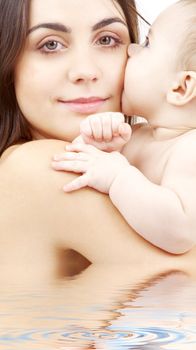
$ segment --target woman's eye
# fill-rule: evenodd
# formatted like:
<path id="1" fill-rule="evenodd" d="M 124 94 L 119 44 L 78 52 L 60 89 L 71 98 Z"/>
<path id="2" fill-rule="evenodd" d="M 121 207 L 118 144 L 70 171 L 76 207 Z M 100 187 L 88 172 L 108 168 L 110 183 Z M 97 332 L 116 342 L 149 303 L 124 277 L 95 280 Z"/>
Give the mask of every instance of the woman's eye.
<path id="1" fill-rule="evenodd" d="M 149 38 L 150 37 L 146 36 L 145 40 L 142 46 L 145 47 L 149 47 Z"/>
<path id="2" fill-rule="evenodd" d="M 57 41 L 55 40 L 49 40 L 43 44 L 40 48 L 41 51 L 45 53 L 51 53 L 59 51 L 63 48 L 63 45 Z"/>
<path id="3" fill-rule="evenodd" d="M 118 38 L 113 37 L 108 35 L 109 36 L 102 36 L 97 42 L 98 45 L 105 46 L 114 47 L 118 46 L 121 42 L 122 41 Z"/>

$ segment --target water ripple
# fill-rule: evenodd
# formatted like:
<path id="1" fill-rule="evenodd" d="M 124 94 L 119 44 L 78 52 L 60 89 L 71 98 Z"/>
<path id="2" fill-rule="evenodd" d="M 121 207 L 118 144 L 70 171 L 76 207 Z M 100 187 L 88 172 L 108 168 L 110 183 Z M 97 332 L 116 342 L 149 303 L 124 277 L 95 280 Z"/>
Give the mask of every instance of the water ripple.
<path id="1" fill-rule="evenodd" d="M 73 327 L 73 329 L 54 329 L 50 330 L 44 329 L 41 330 L 35 329 L 24 332 L 19 329 L 8 330 L 0 333 L 0 345 L 21 344 L 28 346 L 34 343 L 38 344 L 50 344 L 51 341 L 57 344 L 73 344 L 77 341 L 80 341 L 82 345 L 86 341 L 94 343 L 104 344 L 108 350 L 110 349 L 114 350 L 116 349 L 120 350 L 131 349 L 141 349 L 145 347 L 145 349 L 161 349 L 163 345 L 176 344 L 177 347 L 180 344 L 195 344 L 196 348 L 196 331 L 176 330 L 167 328 L 153 327 L 139 328 L 130 327 L 129 331 L 95 330 L 87 330 Z"/>

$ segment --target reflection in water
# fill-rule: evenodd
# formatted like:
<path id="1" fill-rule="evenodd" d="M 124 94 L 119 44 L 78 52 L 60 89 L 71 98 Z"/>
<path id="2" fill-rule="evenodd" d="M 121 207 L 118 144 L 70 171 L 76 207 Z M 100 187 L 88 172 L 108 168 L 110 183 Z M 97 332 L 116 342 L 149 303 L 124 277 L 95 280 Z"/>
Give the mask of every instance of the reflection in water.
<path id="1" fill-rule="evenodd" d="M 129 350 L 127 349 L 144 350 L 175 349 L 179 350 L 196 349 L 196 305 L 195 301 L 196 289 L 196 280 L 193 272 L 191 275 L 183 271 L 163 271 L 154 273 L 144 269 L 140 271 L 132 266 L 90 266 L 76 278 L 65 281 L 58 281 L 53 284 L 32 288 L 16 285 L 4 286 L 0 293 L 0 349 L 7 350 L 28 350 L 35 349 L 44 350 L 59 349 L 63 350 L 86 349 Z"/>

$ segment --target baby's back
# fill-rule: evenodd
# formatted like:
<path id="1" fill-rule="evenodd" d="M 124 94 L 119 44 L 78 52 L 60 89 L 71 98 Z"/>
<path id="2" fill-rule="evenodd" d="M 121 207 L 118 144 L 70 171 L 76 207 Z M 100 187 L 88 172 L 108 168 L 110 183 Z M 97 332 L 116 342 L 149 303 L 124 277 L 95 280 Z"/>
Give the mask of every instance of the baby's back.
<path id="1" fill-rule="evenodd" d="M 161 184 L 163 178 L 165 173 L 169 168 L 172 172 L 172 167 L 176 167 L 178 163 L 182 164 L 187 161 L 187 154 L 191 154 L 191 158 L 196 160 L 196 130 L 192 130 L 182 134 L 177 134 L 172 131 L 167 130 L 159 133 L 154 131 L 150 126 L 144 124 L 140 127 L 138 127 L 133 132 L 132 137 L 129 143 L 125 148 L 123 152 L 129 160 L 131 164 L 137 167 L 148 179 L 157 184 Z M 190 172 L 192 167 L 191 165 Z"/>

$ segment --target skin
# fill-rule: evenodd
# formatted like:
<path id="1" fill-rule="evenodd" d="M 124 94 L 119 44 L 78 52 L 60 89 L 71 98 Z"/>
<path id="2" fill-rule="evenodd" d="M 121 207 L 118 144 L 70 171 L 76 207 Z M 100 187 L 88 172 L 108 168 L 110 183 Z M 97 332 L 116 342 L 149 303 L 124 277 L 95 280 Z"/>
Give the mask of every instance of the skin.
<path id="1" fill-rule="evenodd" d="M 67 179 L 64 174 L 58 175 L 49 167 L 52 154 L 64 150 L 65 143 L 61 141 L 50 141 L 45 139 L 61 139 L 65 141 L 71 141 L 78 135 L 80 122 L 84 119 L 89 111 L 94 112 L 110 110 L 120 110 L 121 94 L 129 40 L 128 31 L 122 11 L 109 0 L 85 1 L 60 0 L 56 2 L 48 0 L 43 4 L 36 0 L 32 0 L 31 5 L 29 33 L 24 50 L 19 57 L 15 70 L 15 84 L 16 94 L 20 108 L 31 125 L 32 133 L 37 140 L 23 145 L 9 148 L 3 155 L 0 162 L 1 192 L 1 210 L 4 214 L 0 221 L 0 226 L 2 234 L 2 278 L 9 279 L 12 274 L 13 262 L 17 261 L 14 277 L 21 278 L 27 271 L 33 280 L 44 280 L 58 275 L 62 259 L 59 255 L 59 251 L 68 248 L 73 248 L 91 261 L 116 261 L 118 249 L 116 245 L 112 254 L 108 256 L 107 250 L 113 235 L 106 234 L 112 220 L 110 216 L 112 208 L 108 207 L 108 214 L 104 215 L 104 208 L 108 202 L 106 198 L 88 191 L 79 196 L 65 197 L 61 189 L 63 182 Z M 98 213 L 101 208 L 99 222 L 104 216 L 106 224 L 104 238 L 101 242 L 94 224 L 96 207 Z M 36 26 L 47 22 L 60 24 L 70 28 L 68 33 L 57 28 L 39 28 L 32 30 Z M 97 97 L 98 103 L 91 103 L 87 100 L 85 104 L 75 103 L 61 103 L 61 98 L 65 102 L 71 99 L 85 98 Z M 56 197 L 57 216 L 48 203 L 53 203 Z M 81 18 L 78 8 L 82 8 L 89 16 Z M 81 200 L 85 202 L 84 211 L 81 210 Z M 121 224 L 116 233 L 120 238 Z M 116 20 L 103 22 L 103 20 L 112 18 Z M 91 234 L 97 235 L 97 243 Z M 77 212 L 78 221 L 74 220 Z M 115 221 L 119 221 L 117 213 Z M 49 197 L 45 196 L 47 192 Z"/>
<path id="2" fill-rule="evenodd" d="M 148 38 L 144 45 L 129 45 L 129 58 L 125 75 L 125 84 L 123 96 L 123 108 L 125 112 L 143 116 L 147 119 L 149 125 L 135 126 L 131 137 L 131 128 L 125 125 L 119 115 L 109 114 L 88 117 L 85 124 L 81 124 L 82 132 L 88 136 L 90 144 L 98 145 L 99 139 L 100 149 L 119 151 L 119 146 L 123 152 L 103 152 L 90 145 L 79 143 L 73 144 L 66 148 L 68 152 L 56 157 L 53 166 L 56 170 L 65 170 L 85 173 L 70 184 L 64 186 L 64 190 L 69 192 L 85 186 L 89 186 L 109 195 L 112 201 L 132 227 L 142 236 L 158 247 L 174 254 L 180 254 L 190 250 L 196 243 L 196 211 L 195 201 L 196 173 L 195 169 L 196 149 L 196 124 L 195 120 L 196 96 L 196 73 L 194 69 L 182 70 L 179 64 L 179 49 L 185 36 L 184 29 L 192 15 L 192 7 L 185 7 L 180 4 L 172 6 L 161 14 L 152 26 Z M 153 80 L 149 90 L 149 83 L 152 76 Z M 130 138 L 125 147 L 121 147 L 126 143 L 126 138 Z M 174 30 L 180 26 L 178 33 Z M 105 119 L 109 119 L 106 124 Z"/>
<path id="3" fill-rule="evenodd" d="M 54 172 L 49 166 L 51 154 L 63 149 L 64 145 L 63 141 L 47 140 L 40 140 L 26 143 L 13 151 L 1 164 L 0 181 L 1 200 L 0 209 L 5 215 L 1 219 L 1 279 L 4 284 L 12 275 L 12 280 L 20 281 L 30 276 L 31 282 L 40 281 L 44 283 L 58 277 L 59 260 L 58 249 L 72 248 L 79 252 L 93 263 L 115 264 L 119 262 L 125 264 L 149 264 L 154 260 L 165 268 L 179 268 L 194 261 L 195 256 L 193 251 L 179 258 L 170 255 L 152 246 L 136 234 L 125 222 L 115 208 L 111 205 L 108 197 L 97 193 L 90 189 L 76 192 L 70 195 L 63 193 L 62 188 L 65 181 L 70 181 L 74 178 L 74 174 L 66 174 L 59 172 Z M 100 229 L 95 223 L 105 222 L 101 229 L 101 240 L 100 237 Z M 10 209 L 14 207 L 14 214 Z M 15 271 L 13 276 L 13 264 Z"/>
<path id="4" fill-rule="evenodd" d="M 80 122 L 90 113 L 102 112 L 111 110 L 120 111 L 121 95 L 123 85 L 124 71 L 127 58 L 127 46 L 129 42 L 129 35 L 124 16 L 118 6 L 114 6 L 111 0 L 100 0 L 95 3 L 89 0 L 84 1 L 60 0 L 56 2 L 49 0 L 41 5 L 39 0 L 32 0 L 29 33 L 24 50 L 19 58 L 15 71 L 15 84 L 17 100 L 24 115 L 31 125 L 33 134 L 36 139 L 51 138 L 60 139 L 66 141 L 72 141 L 79 133 Z M 65 26 L 69 31 L 59 30 L 35 27 L 45 23 L 57 23 Z M 76 99 L 93 98 L 97 101 L 82 103 L 77 103 Z M 84 13 L 88 13 L 88 17 L 81 18 L 81 14 L 78 8 L 83 8 Z M 111 23 L 102 21 L 106 19 L 110 19 Z"/>
<path id="5" fill-rule="evenodd" d="M 87 113 L 72 112 L 57 99 L 71 90 L 73 94 L 67 98 L 77 98 L 83 96 L 97 96 L 101 93 L 105 93 L 112 97 L 100 106 L 95 112 L 101 112 L 107 109 L 119 110 L 124 67 L 126 60 L 126 44 L 114 49 L 103 49 L 93 44 L 91 26 L 109 15 L 116 17 L 119 13 L 109 0 L 93 2 L 93 8 L 91 0 L 86 0 L 85 4 L 88 9 L 88 16 L 85 20 L 82 35 L 83 40 L 76 45 L 78 34 L 78 21 L 75 3 L 71 0 L 58 0 L 58 4 L 48 0 L 44 12 L 38 0 L 32 0 L 30 27 L 46 21 L 63 21 L 62 16 L 66 16 L 65 26 L 70 18 L 67 13 L 71 11 L 74 28 L 74 38 L 67 40 L 67 35 L 61 34 L 63 43 L 73 39 L 71 47 L 68 52 L 73 59 L 64 60 L 64 51 L 44 56 L 37 47 L 37 34 L 39 43 L 45 36 L 59 39 L 59 33 L 44 29 L 41 33 L 35 31 L 30 34 L 24 51 L 18 61 L 16 69 L 16 94 L 22 111 L 32 126 L 32 133 L 38 139 L 10 149 L 4 153 L 0 163 L 0 213 L 4 213 L 0 218 L 1 243 L 0 247 L 1 265 L 1 280 L 3 284 L 11 279 L 17 282 L 29 277 L 32 283 L 40 281 L 44 283 L 50 281 L 59 276 L 59 267 L 62 262 L 58 255 L 59 251 L 68 248 L 75 249 L 93 263 L 99 263 L 147 264 L 151 263 L 160 264 L 165 268 L 179 268 L 195 261 L 195 250 L 181 257 L 174 257 L 153 246 L 137 235 L 128 225 L 117 210 L 111 204 L 109 198 L 90 189 L 85 189 L 70 195 L 63 193 L 62 188 L 64 183 L 74 179 L 75 175 L 62 172 L 55 172 L 50 165 L 52 155 L 63 152 L 65 145 L 65 141 L 51 140 L 51 138 L 62 138 L 67 141 L 76 138 L 80 123 L 85 117 Z M 116 23 L 114 28 L 104 28 L 104 34 L 120 32 L 127 39 L 127 30 L 124 24 Z M 104 68 L 107 61 L 119 67 L 118 74 L 116 70 L 111 74 Z M 98 61 L 101 66 L 101 78 L 92 78 Z M 82 60 L 78 58 L 78 51 L 83 46 Z M 83 0 L 77 0 L 79 8 L 84 4 Z M 75 72 L 76 79 L 67 78 Z M 60 67 L 64 69 L 64 75 L 60 74 Z M 70 72 L 70 66 L 74 57 L 74 63 Z M 92 59 L 89 64 L 88 57 L 89 53 Z M 75 55 L 71 55 L 73 46 Z M 87 109 L 93 107 L 87 103 Z M 89 10 L 93 10 L 90 17 Z"/>
<path id="6" fill-rule="evenodd" d="M 133 114 L 145 116 L 152 125 L 156 126 L 157 132 L 164 132 L 164 127 L 175 129 L 173 134 L 180 131 L 176 130 L 182 124 L 182 120 L 185 116 L 179 118 L 180 108 L 175 108 L 174 103 L 175 101 L 171 99 L 175 97 L 170 95 L 175 93 L 182 105 L 184 101 L 180 101 L 180 87 L 183 93 L 183 81 L 186 77 L 183 76 L 183 69 L 179 57 L 181 57 L 182 45 L 186 37 L 189 26 L 189 22 L 193 19 L 191 14 L 195 13 L 195 4 L 192 6 L 185 6 L 180 2 L 169 7 L 158 16 L 151 27 L 143 45 L 130 45 L 128 50 L 129 58 L 126 69 L 124 90 L 123 97 L 123 111 L 129 115 Z M 193 60 L 192 69 L 187 69 L 187 74 L 191 73 L 191 78 L 195 79 L 195 65 Z M 186 110 L 184 113 L 186 118 L 190 110 L 192 116 L 192 104 L 186 106 Z M 186 128 L 193 126 L 190 119 L 186 121 Z M 172 111 L 174 115 L 170 118 Z M 174 29 L 178 27 L 178 32 Z"/>
<path id="7" fill-rule="evenodd" d="M 35 98 L 33 106 L 28 106 L 30 92 L 26 91 L 27 82 L 24 81 L 26 76 L 33 99 L 40 82 L 38 77 L 42 72 L 35 70 L 40 74 L 30 74 L 27 69 L 24 73 L 19 59 L 17 69 L 17 95 L 24 104 L 23 108 L 28 110 L 28 117 L 32 124 L 32 130 L 38 139 L 9 149 L 0 160 L 0 230 L 1 234 L 0 255 L 0 269 L 1 293 L 4 301 L 8 300 L 7 289 L 16 302 L 15 306 L 18 311 L 15 319 L 9 316 L 9 305 L 4 303 L 1 307 L 5 310 L 6 318 L 2 329 L 7 334 L 8 328 L 28 330 L 33 328 L 44 329 L 48 327 L 52 329 L 61 328 L 65 330 L 66 324 L 64 319 L 47 320 L 43 318 L 43 310 L 50 316 L 56 309 L 61 310 L 62 306 L 67 306 L 70 311 L 70 316 L 79 320 L 78 327 L 82 325 L 88 329 L 92 324 L 92 320 L 87 318 L 85 308 L 94 307 L 98 300 L 104 307 L 102 311 L 98 310 L 94 323 L 95 327 L 103 327 L 108 319 L 112 318 L 114 305 L 123 302 L 116 292 L 111 296 L 111 290 L 120 291 L 124 301 L 123 288 L 141 283 L 142 287 L 144 278 L 151 278 L 162 272 L 177 269 L 190 272 L 195 263 L 195 254 L 194 250 L 180 257 L 175 257 L 156 248 L 137 235 L 128 225 L 116 209 L 112 206 L 108 197 L 91 189 L 86 189 L 70 194 L 63 193 L 62 188 L 65 182 L 69 182 L 75 178 L 74 174 L 53 171 L 50 165 L 52 155 L 64 151 L 65 141 L 45 139 L 46 135 L 51 139 L 54 133 L 61 136 L 62 119 L 68 122 L 68 115 L 71 119 L 64 131 L 69 127 L 71 141 L 77 134 L 71 123 L 79 128 L 80 121 L 85 115 L 71 115 L 70 112 L 58 118 L 58 107 L 53 104 L 48 97 L 51 92 L 48 79 L 41 91 L 37 90 L 38 94 L 42 93 L 42 102 L 46 103 L 42 110 Z M 58 252 L 70 248 L 77 250 L 94 264 L 76 279 L 70 280 L 67 289 L 63 280 L 59 278 L 62 262 Z M 99 300 L 96 295 L 101 284 L 102 292 Z M 49 112 L 51 106 L 56 121 L 54 122 Z M 37 290 L 42 297 L 34 299 L 30 295 L 36 295 Z M 59 339 L 51 346 L 59 347 Z M 32 346 L 40 348 L 40 344 L 36 344 L 36 339 Z M 87 339 L 86 349 L 92 348 Z M 21 59 L 29 57 L 25 51 Z M 76 348 L 81 348 L 76 339 Z M 124 64 L 124 54 L 120 63 Z M 80 297 L 76 303 L 76 295 Z M 32 309 L 33 315 L 27 311 Z M 40 120 L 40 125 L 37 117 L 38 113 Z M 51 75 L 50 70 L 46 77 Z M 48 111 L 48 120 L 45 118 Z M 37 122 L 40 126 L 37 131 Z M 21 298 L 25 291 L 26 296 Z M 66 139 L 70 136 L 67 132 Z M 99 343 L 94 346 L 99 348 Z M 21 348 L 21 344 L 15 346 Z M 13 309 L 13 298 L 11 304 Z M 25 60 L 25 64 L 30 62 Z"/>

